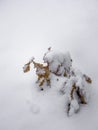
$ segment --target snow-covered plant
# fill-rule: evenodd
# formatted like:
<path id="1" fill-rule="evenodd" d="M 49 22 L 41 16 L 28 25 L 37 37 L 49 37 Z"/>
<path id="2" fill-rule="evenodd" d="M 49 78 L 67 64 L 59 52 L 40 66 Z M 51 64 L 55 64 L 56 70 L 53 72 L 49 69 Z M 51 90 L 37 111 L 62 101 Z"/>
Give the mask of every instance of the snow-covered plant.
<path id="1" fill-rule="evenodd" d="M 33 60 L 35 59 L 33 57 L 28 63 L 24 65 L 23 70 L 25 74 L 26 72 L 30 71 L 30 64 L 33 63 L 34 67 L 35 69 L 36 67 L 36 73 L 38 77 L 37 82 L 37 84 L 38 82 L 40 87 L 44 85 L 45 81 L 46 82 L 48 86 L 50 83 L 49 74 L 50 76 L 49 66 L 48 65 L 44 66 L 43 64 L 37 63 Z M 43 88 L 40 89 L 43 90 Z"/>
<path id="2" fill-rule="evenodd" d="M 65 53 L 57 52 L 50 50 L 48 50 L 47 54 L 46 52 L 43 58 L 44 62 L 48 64 L 50 72 L 55 74 L 56 75 L 61 76 L 65 76 L 65 77 L 69 75 L 70 69 L 72 65 L 72 60 L 69 53 Z"/>
<path id="3" fill-rule="evenodd" d="M 68 115 L 72 115 L 73 113 L 78 111 L 80 107 L 80 104 L 87 104 L 89 100 L 89 93 L 90 93 L 89 91 L 91 82 L 92 82 L 90 78 L 87 76 L 83 74 L 78 70 L 76 70 L 78 71 L 74 70 L 74 74 L 73 75 L 69 75 L 71 76 L 67 79 L 66 80 L 63 85 L 61 89 L 61 92 L 66 95 L 66 101 L 65 99 L 66 103 L 66 113 L 67 111 Z"/>
<path id="4" fill-rule="evenodd" d="M 42 64 L 38 63 L 35 62 L 33 57 L 27 64 L 25 64 L 23 68 L 24 72 L 26 72 L 30 71 L 30 64 L 33 63 L 34 67 L 35 69 L 36 67 L 36 73 L 38 77 L 37 82 L 41 88 L 42 91 L 44 85 L 48 86 L 47 85 L 52 87 L 53 85 L 52 80 L 53 82 L 53 77 L 56 77 L 56 83 L 58 86 L 58 82 L 62 77 L 62 84 L 60 87 L 60 93 L 61 91 L 63 95 L 64 93 L 65 99 L 65 108 L 68 115 L 72 115 L 72 114 L 77 112 L 79 110 L 80 106 L 80 104 L 87 104 L 89 99 L 89 93 L 90 85 L 92 82 L 91 78 L 84 74 L 78 70 L 74 69 L 72 66 L 72 60 L 70 55 L 71 54 L 67 53 L 56 52 L 52 50 L 51 49 L 50 47 L 47 52 L 44 54 L 43 59 L 44 63 Z M 45 62 L 46 65 L 44 65 Z"/>

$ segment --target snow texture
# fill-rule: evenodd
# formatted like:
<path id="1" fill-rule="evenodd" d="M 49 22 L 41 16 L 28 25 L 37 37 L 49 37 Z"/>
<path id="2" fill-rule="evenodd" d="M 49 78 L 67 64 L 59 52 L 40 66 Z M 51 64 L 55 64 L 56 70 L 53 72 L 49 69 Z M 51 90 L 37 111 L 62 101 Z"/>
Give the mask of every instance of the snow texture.
<path id="1" fill-rule="evenodd" d="M 52 51 L 49 51 L 49 52 L 45 54 L 44 59 L 43 57 L 44 62 L 49 64 L 49 70 L 54 73 L 58 72 L 56 73 L 59 75 L 64 75 L 64 73 L 68 73 L 72 64 L 72 60 L 69 53 L 64 53 L 58 52 L 54 51 L 56 52 Z"/>
<path id="2" fill-rule="evenodd" d="M 0 0 L 0 130 L 98 130 L 98 59 L 98 8 L 98 0 L 27 0 Z M 35 71 L 31 65 L 31 71 L 27 74 L 23 73 L 22 67 L 28 59 L 29 57 L 34 56 L 38 62 L 42 63 L 43 54 L 49 46 L 62 52 L 69 51 L 73 60 L 73 68 L 78 68 L 84 73 L 92 77 L 93 84 L 90 88 L 91 93 L 89 102 L 85 105 L 81 105 L 77 114 L 67 117 L 65 108 L 67 102 L 65 102 L 66 96 L 60 90 L 62 85 L 63 77 L 59 78 L 58 87 L 56 84 L 58 77 L 51 75 L 54 79 L 52 82 L 53 88 L 45 87 L 44 91 L 40 91 L 38 87 L 35 82 L 36 80 L 36 76 Z M 64 88 L 65 91 L 65 85 Z"/>

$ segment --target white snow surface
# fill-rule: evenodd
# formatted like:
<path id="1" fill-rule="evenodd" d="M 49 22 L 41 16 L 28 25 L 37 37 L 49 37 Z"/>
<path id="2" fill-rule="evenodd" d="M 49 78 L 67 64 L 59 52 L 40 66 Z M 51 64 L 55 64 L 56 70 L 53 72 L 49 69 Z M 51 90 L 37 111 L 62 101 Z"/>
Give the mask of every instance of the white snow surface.
<path id="1" fill-rule="evenodd" d="M 98 130 L 98 79 L 98 62 L 97 58 L 98 54 L 98 0 L 62 0 L 58 1 L 54 0 L 40 0 L 27 0 L 19 0 L 15 1 L 9 0 L 1 0 L 0 3 L 0 67 L 0 130 L 64 130 Z M 44 91 L 40 91 L 35 83 L 36 79 L 35 71 L 32 66 L 30 73 L 24 75 L 22 68 L 27 61 L 29 57 L 34 56 L 40 63 L 44 53 L 50 45 L 54 50 L 54 48 L 63 52 L 69 51 L 73 60 L 73 66 L 77 67 L 84 73 L 88 75 L 92 78 L 93 82 L 91 90 L 90 100 L 88 104 L 81 106 L 79 112 L 69 117 L 66 114 L 65 105 L 66 107 L 65 99 L 66 97 L 59 92 L 59 88 L 62 84 L 61 79 L 57 87 L 53 79 L 54 85 L 52 88 L 47 87 Z M 76 111 L 79 107 L 76 101 L 73 101 L 72 104 L 73 108 L 71 112 Z M 78 107 L 75 111 L 74 105 Z"/>

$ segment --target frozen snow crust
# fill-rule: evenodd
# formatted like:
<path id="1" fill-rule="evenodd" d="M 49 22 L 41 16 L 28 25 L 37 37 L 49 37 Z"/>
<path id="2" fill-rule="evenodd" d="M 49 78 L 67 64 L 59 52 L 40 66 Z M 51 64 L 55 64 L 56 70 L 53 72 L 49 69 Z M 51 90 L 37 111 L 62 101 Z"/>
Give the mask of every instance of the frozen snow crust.
<path id="1" fill-rule="evenodd" d="M 89 100 L 91 84 L 92 82 L 91 78 L 84 74 L 79 70 L 72 67 L 72 60 L 70 55 L 69 52 L 65 53 L 60 52 L 56 51 L 54 51 L 49 48 L 47 52 L 44 54 L 43 59 L 44 63 L 46 63 L 46 65 L 38 63 L 37 64 L 34 60 L 34 56 L 24 67 L 23 66 L 24 72 L 28 72 L 30 69 L 30 64 L 32 63 L 34 64 L 34 68 L 36 68 L 36 73 L 38 77 L 37 83 L 41 89 L 42 90 L 43 90 L 47 87 L 53 88 L 54 86 L 57 87 L 58 91 L 65 97 L 65 108 L 67 115 L 71 116 L 73 114 L 78 112 L 80 108 L 81 105 L 79 104 L 87 104 Z"/>

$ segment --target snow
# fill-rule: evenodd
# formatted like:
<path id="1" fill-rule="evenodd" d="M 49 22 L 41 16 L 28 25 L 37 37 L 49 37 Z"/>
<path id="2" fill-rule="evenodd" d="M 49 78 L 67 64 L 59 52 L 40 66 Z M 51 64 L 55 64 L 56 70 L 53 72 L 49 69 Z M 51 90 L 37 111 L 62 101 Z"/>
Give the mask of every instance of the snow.
<path id="1" fill-rule="evenodd" d="M 69 113 L 69 117 L 70 116 L 79 111 L 79 105 L 77 101 L 77 100 L 74 99 L 73 101 L 72 99 L 71 106 Z"/>
<path id="2" fill-rule="evenodd" d="M 97 130 L 98 128 L 98 89 L 98 71 L 98 62 L 97 58 L 98 52 L 98 3 L 96 0 L 83 0 L 75 1 L 71 0 L 69 1 L 65 0 L 57 1 L 53 0 L 39 1 L 40 0 L 33 1 L 19 0 L 15 1 L 9 0 L 0 1 L 0 63 L 0 130 L 56 130 L 66 130 Z M 45 91 L 40 91 L 38 87 L 35 83 L 36 79 L 35 70 L 31 66 L 31 70 L 28 74 L 24 74 L 22 68 L 24 64 L 28 61 L 29 57 L 34 56 L 40 63 L 44 53 L 50 45 L 53 49 L 57 49 L 63 52 L 69 51 L 73 60 L 73 65 L 91 77 L 93 81 L 89 103 L 86 105 L 82 105 L 77 113 L 73 115 L 68 117 L 66 114 L 65 105 L 66 105 L 65 100 L 66 96 L 59 91 L 61 86 L 63 85 L 61 81 L 62 77 L 58 82 L 58 86 L 56 86 L 55 81 L 57 77 L 53 80 L 54 86 L 50 88 L 49 87 L 45 88 Z M 78 105 L 76 101 L 72 101 L 73 107 L 77 105 L 78 110 Z"/>
<path id="3" fill-rule="evenodd" d="M 49 64 L 49 70 L 54 73 L 58 72 L 56 73 L 59 75 L 63 74 L 62 75 L 66 72 L 69 71 L 72 64 L 71 58 L 69 53 L 64 53 L 56 51 L 50 51 L 47 53 L 45 53 L 44 59 L 43 57 L 44 62 Z"/>

